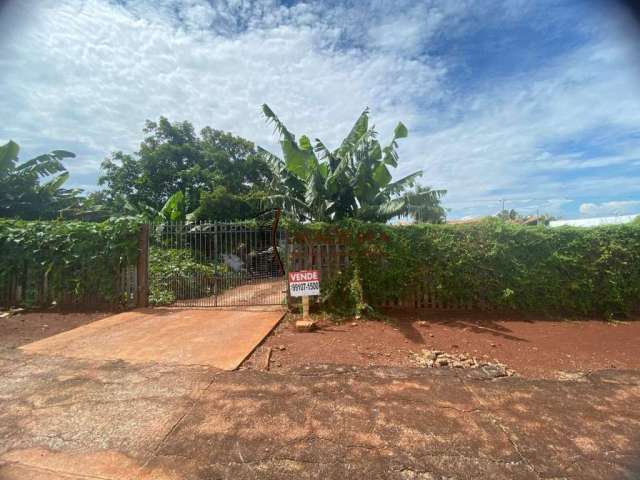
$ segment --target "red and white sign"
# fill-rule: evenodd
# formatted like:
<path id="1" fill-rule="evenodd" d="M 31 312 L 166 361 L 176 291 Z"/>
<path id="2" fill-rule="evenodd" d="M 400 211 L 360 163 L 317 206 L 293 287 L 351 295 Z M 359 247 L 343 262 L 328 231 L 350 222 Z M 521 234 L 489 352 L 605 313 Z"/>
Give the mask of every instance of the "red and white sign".
<path id="1" fill-rule="evenodd" d="M 320 295 L 320 272 L 316 270 L 302 270 L 304 271 L 289 272 L 289 287 L 291 296 L 298 297 L 305 296 Z"/>

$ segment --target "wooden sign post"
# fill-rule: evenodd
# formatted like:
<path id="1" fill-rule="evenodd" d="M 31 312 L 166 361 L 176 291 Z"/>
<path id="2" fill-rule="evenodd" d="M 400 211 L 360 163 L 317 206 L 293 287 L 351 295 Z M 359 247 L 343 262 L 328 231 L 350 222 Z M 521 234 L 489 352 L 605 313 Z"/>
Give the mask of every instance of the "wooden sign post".
<path id="1" fill-rule="evenodd" d="M 289 272 L 289 289 L 291 297 L 302 297 L 303 313 L 302 321 L 296 322 L 296 328 L 301 331 L 308 331 L 313 329 L 314 325 L 309 316 L 309 297 L 313 295 L 320 295 L 320 274 L 318 270 L 303 270 L 295 272 Z"/>
<path id="2" fill-rule="evenodd" d="M 303 320 L 308 321 L 310 320 L 309 311 L 309 305 L 310 305 L 308 296 L 304 296 L 303 298 L 302 296 L 303 314 Z"/>

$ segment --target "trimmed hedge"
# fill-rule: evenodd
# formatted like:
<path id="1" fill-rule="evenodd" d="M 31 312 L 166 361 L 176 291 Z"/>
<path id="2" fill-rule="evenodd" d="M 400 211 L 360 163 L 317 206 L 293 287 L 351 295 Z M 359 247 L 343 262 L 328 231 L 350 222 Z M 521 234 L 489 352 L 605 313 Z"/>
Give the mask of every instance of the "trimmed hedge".
<path id="1" fill-rule="evenodd" d="M 53 303 L 84 303 L 86 307 L 98 304 L 125 304 L 131 299 L 124 298 L 120 282 L 123 269 L 136 264 L 139 223 L 131 220 L 121 219 L 100 223 L 65 221 L 28 221 L 0 219 L 0 304 L 6 306 L 47 306 Z M 16 299 L 16 288 L 21 291 L 20 298 Z"/>
<path id="2" fill-rule="evenodd" d="M 640 304 L 640 224 L 588 228 L 565 227 L 559 228 L 522 226 L 491 220 L 471 225 L 418 225 L 398 226 L 350 222 L 334 225 L 325 224 L 288 226 L 298 241 L 305 239 L 313 243 L 338 241 L 347 245 L 351 263 L 348 269 L 323 285 L 323 299 L 326 305 L 337 310 L 356 313 L 389 300 L 393 301 L 427 284 L 434 288 L 441 300 L 452 303 L 463 302 L 497 309 L 574 316 L 598 315 L 610 318 L 626 316 L 638 312 Z"/>

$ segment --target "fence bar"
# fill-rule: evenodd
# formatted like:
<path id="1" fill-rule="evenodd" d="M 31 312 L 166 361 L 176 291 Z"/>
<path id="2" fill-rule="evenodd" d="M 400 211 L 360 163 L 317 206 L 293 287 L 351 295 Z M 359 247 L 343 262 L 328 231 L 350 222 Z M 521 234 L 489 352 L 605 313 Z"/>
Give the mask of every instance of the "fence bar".
<path id="1" fill-rule="evenodd" d="M 149 261 L 149 225 L 143 223 L 140 227 L 138 242 L 137 284 L 137 308 L 143 308 L 149 305 L 148 271 Z"/>

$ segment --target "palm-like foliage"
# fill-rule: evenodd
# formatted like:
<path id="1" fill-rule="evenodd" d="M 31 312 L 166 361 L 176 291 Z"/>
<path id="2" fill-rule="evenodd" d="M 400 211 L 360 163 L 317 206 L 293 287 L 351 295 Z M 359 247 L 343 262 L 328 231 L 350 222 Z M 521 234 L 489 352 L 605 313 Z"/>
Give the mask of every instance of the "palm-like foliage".
<path id="1" fill-rule="evenodd" d="M 266 103 L 262 108 L 267 121 L 273 124 L 280 137 L 283 160 L 264 150 L 259 150 L 272 169 L 274 179 L 270 187 L 270 201 L 299 219 L 322 221 L 338 220 L 349 217 L 370 221 L 386 221 L 398 215 L 413 215 L 413 208 L 421 204 L 420 208 L 437 207 L 444 191 L 417 190 L 410 196 L 406 194 L 423 172 L 418 171 L 393 182 L 389 167 L 398 167 L 397 141 L 409 135 L 407 129 L 401 122 L 396 126 L 391 142 L 383 148 L 378 140 L 375 128 L 369 125 L 369 110 L 365 109 L 338 148 L 332 151 L 318 138 L 313 145 L 307 136 L 302 135 L 298 141 Z"/>
<path id="2" fill-rule="evenodd" d="M 433 190 L 428 187 L 418 186 L 405 194 L 406 202 L 405 208 L 399 215 L 412 218 L 415 222 L 422 223 L 444 223 L 446 216 L 446 210 L 441 206 L 440 201 L 442 197 L 446 194 L 446 190 Z"/>
<path id="3" fill-rule="evenodd" d="M 284 163 L 281 159 L 258 146 L 258 152 L 266 162 L 273 174 L 267 186 L 268 195 L 265 200 L 265 207 L 279 207 L 292 216 L 296 218 L 305 218 L 308 214 L 308 209 L 307 204 L 303 201 L 306 187 L 304 182 L 297 176 L 289 171 Z"/>
<path id="4" fill-rule="evenodd" d="M 0 217 L 15 217 L 27 219 L 48 218 L 53 218 L 77 207 L 80 201 L 79 196 L 80 190 L 62 188 L 70 175 L 62 163 L 64 159 L 76 157 L 72 152 L 57 150 L 41 155 L 22 163 L 18 163 L 19 145 L 10 140 L 7 144 L 0 146 Z M 41 179 L 49 177 L 47 181 L 41 183 Z"/>

